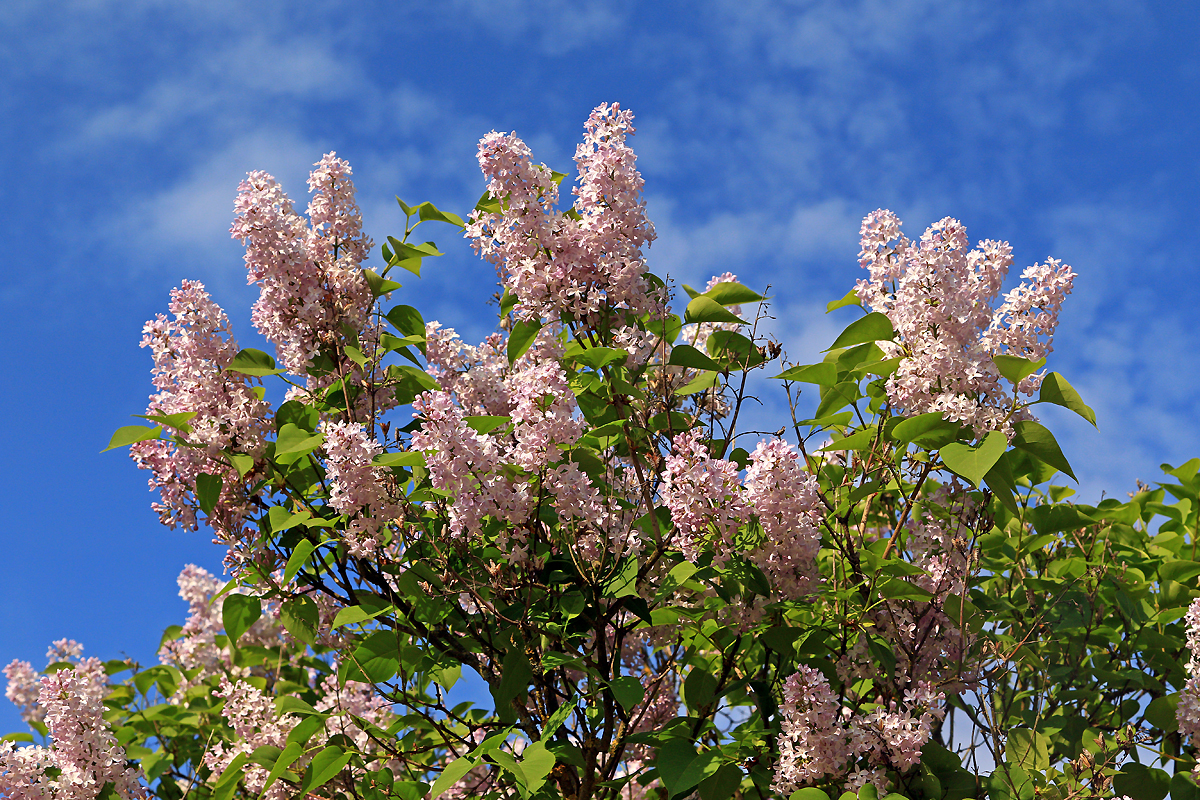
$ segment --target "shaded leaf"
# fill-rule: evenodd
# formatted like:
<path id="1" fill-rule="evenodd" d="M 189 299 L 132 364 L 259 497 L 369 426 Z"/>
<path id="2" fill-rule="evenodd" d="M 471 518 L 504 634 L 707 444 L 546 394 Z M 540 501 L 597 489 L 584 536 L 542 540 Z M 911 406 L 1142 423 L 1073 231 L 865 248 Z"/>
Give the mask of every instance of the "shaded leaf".
<path id="1" fill-rule="evenodd" d="M 831 347 L 827 348 L 826 352 L 863 343 L 884 340 L 892 340 L 896 336 L 890 321 L 884 314 L 878 312 L 872 312 L 848 325 L 837 338 Z"/>
<path id="2" fill-rule="evenodd" d="M 113 435 L 107 447 L 100 452 L 105 452 L 112 449 L 129 445 L 138 442 L 158 438 L 163 430 L 162 426 L 154 427 L 136 425 L 120 427 Z"/>
<path id="3" fill-rule="evenodd" d="M 948 469 L 966 479 L 974 486 L 979 487 L 984 477 L 988 473 L 1003 454 L 1007 446 L 1005 435 L 997 431 L 990 431 L 982 443 L 974 447 L 958 443 L 951 443 L 941 447 L 940 458 Z"/>
<path id="4" fill-rule="evenodd" d="M 1029 420 L 1023 420 L 1014 424 L 1014 435 L 1011 445 L 1025 452 L 1068 475 L 1078 482 L 1067 460 L 1052 433 L 1039 423 Z"/>
<path id="5" fill-rule="evenodd" d="M 710 297 L 700 295 L 690 301 L 685 311 L 684 321 L 691 323 L 699 323 L 708 322 L 746 324 L 746 321 L 732 313 Z"/>
<path id="6" fill-rule="evenodd" d="M 263 376 L 281 374 L 286 370 L 277 367 L 274 358 L 265 352 L 256 349 L 246 348 L 237 353 L 226 370 L 252 376 Z"/>
<path id="7" fill-rule="evenodd" d="M 222 608 L 222 621 L 224 629 L 230 640 L 231 644 L 236 644 L 237 640 L 261 617 L 262 611 L 259 598 L 241 594 L 231 594 L 225 598 Z"/>

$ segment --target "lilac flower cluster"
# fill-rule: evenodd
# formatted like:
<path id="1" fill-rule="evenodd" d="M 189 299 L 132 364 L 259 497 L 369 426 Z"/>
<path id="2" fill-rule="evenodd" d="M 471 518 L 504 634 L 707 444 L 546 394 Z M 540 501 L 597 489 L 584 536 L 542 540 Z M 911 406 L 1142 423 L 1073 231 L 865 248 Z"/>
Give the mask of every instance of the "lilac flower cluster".
<path id="1" fill-rule="evenodd" d="M 807 665 L 785 681 L 780 714 L 782 719 L 779 753 L 772 789 L 786 796 L 800 788 L 828 778 L 846 778 L 846 791 L 856 791 L 869 782 L 881 793 L 888 789 L 887 768 L 904 771 L 919 763 L 922 749 L 932 736 L 933 728 L 944 716 L 944 695 L 921 682 L 905 694 L 903 704 L 882 705 L 864 714 L 856 714 L 842 705 L 823 674 Z"/>
<path id="2" fill-rule="evenodd" d="M 699 429 L 676 435 L 672 454 L 666 460 L 665 477 L 659 494 L 670 512 L 684 557 L 693 561 L 707 545 L 712 547 L 719 562 L 741 549 L 770 577 L 774 591 L 781 597 L 795 599 L 809 594 L 819 581 L 814 562 L 820 546 L 819 524 L 823 510 L 815 477 L 804 469 L 795 448 L 778 438 L 758 443 L 743 483 L 739 481 L 736 463 L 711 457 Z M 740 530 L 753 515 L 757 517 L 764 534 L 759 541 L 739 543 L 734 540 Z"/>
<path id="3" fill-rule="evenodd" d="M 261 294 L 253 307 L 252 321 L 256 329 L 275 345 L 280 360 L 289 371 L 302 375 L 321 349 L 345 340 L 344 325 L 359 333 L 368 327 L 373 298 L 359 266 L 368 256 L 372 243 L 363 233 L 349 164 L 329 153 L 316 164 L 307 183 L 313 196 L 308 208 L 308 222 L 297 211 L 274 177 L 262 171 L 251 172 L 239 187 L 231 236 L 246 243 L 245 260 L 249 282 L 259 284 Z"/>
<path id="4" fill-rule="evenodd" d="M 160 492 L 160 500 L 153 505 L 164 525 L 196 530 L 198 503 L 194 495 L 197 477 L 202 472 L 222 478 L 221 494 L 209 520 L 220 541 L 232 545 L 247 537 L 243 527 L 251 501 L 243 478 L 222 455 L 223 450 L 258 457 L 263 450 L 271 411 L 246 376 L 226 371 L 239 349 L 227 316 L 198 282 L 186 281 L 171 293 L 170 309 L 173 319 L 161 314 L 145 325 L 142 346 L 150 348 L 154 359 L 153 380 L 158 392 L 151 396 L 146 415 L 194 414 L 178 432 L 185 444 L 160 439 L 137 442 L 130 449 L 137 466 L 151 471 L 150 486 Z"/>
<path id="5" fill-rule="evenodd" d="M 479 253 L 499 268 L 505 287 L 519 299 L 514 311 L 520 319 L 592 319 L 605 308 L 627 309 L 635 315 L 663 310 L 663 297 L 648 283 L 641 247 L 654 239 L 653 225 L 647 220 L 641 193 L 644 183 L 636 167 L 636 157 L 625 139 L 634 133 L 632 112 L 604 104 L 594 109 L 585 126 L 585 138 L 574 155 L 578 170 L 577 203 L 571 215 L 556 212 L 559 188 L 547 166 L 533 164 L 530 149 L 516 135 L 491 132 L 480 141 L 478 158 L 492 198 L 500 203 L 500 211 L 473 211 L 465 232 Z"/>
<path id="6" fill-rule="evenodd" d="M 400 506 L 392 500 L 384 470 L 374 466 L 371 461 L 384 450 L 358 423 L 324 422 L 321 429 L 325 436 L 326 468 L 330 484 L 329 503 L 338 511 L 351 517 L 345 528 L 344 540 L 351 555 L 358 557 L 369 557 L 381 546 L 383 528 L 400 515 Z"/>
<path id="7" fill-rule="evenodd" d="M 1185 667 L 1188 677 L 1185 685 L 1179 696 L 1179 700 L 1176 710 L 1180 734 L 1191 739 L 1194 745 L 1200 738 L 1200 598 L 1196 598 L 1190 605 L 1185 617 L 1185 623 L 1187 642 L 1190 658 Z M 1196 771 L 1200 775 L 1200 766 Z"/>
<path id="8" fill-rule="evenodd" d="M 428 370 L 444 388 L 423 394 L 414 401 L 414 415 L 423 418 L 422 428 L 412 437 L 412 448 L 425 452 L 433 486 L 449 495 L 450 534 L 458 538 L 477 534 L 485 517 L 490 516 L 516 524 L 518 529 L 508 532 L 511 560 L 520 561 L 525 557 L 523 525 L 529 522 L 540 488 L 548 492 L 561 519 L 602 529 L 615 517 L 613 509 L 578 466 L 570 462 L 559 463 L 561 451 L 577 442 L 584 430 L 574 395 L 559 360 L 563 353 L 552 328 L 544 328 L 528 352 L 509 367 L 501 339 L 490 338 L 477 347 L 463 347 L 454 331 L 430 322 L 428 329 L 436 343 Z M 488 433 L 478 433 L 465 418 L 480 413 L 509 417 L 512 423 Z"/>
<path id="9" fill-rule="evenodd" d="M 11 800 L 94 800 L 110 783 L 119 797 L 130 800 L 146 798 L 138 770 L 127 766 L 126 754 L 103 718 L 107 679 L 102 663 L 98 659 L 88 658 L 41 678 L 36 704 L 40 715 L 29 714 L 25 719 L 44 718 L 52 743 L 49 747 L 31 746 L 17 749 L 10 741 L 0 742 L 0 795 Z M 71 641 L 72 648 L 51 649 L 49 657 L 56 660 L 77 657 L 82 649 Z M 24 681 L 24 670 L 18 670 L 17 679 Z"/>
<path id="10" fill-rule="evenodd" d="M 948 217 L 929 227 L 917 244 L 900 234 L 900 221 L 892 212 L 880 209 L 868 215 L 862 222 L 860 264 L 870 272 L 870 278 L 857 282 L 857 297 L 868 309 L 886 314 L 897 334 L 894 342 L 880 342 L 887 356 L 903 358 L 886 385 L 891 405 L 912 414 L 940 411 L 947 419 L 971 425 L 979 436 L 995 429 L 1011 436 L 1013 421 L 1032 417 L 1004 387 L 992 358 L 1003 353 L 1037 360 L 1050 352 L 1061 303 L 1071 290 L 1075 273 L 1055 260 L 1025 269 L 1023 284 L 1009 293 L 998 310 L 992 308 L 1013 260 L 1008 242 L 984 241 L 969 252 L 965 229 L 958 221 Z M 1040 384 L 1041 376 L 1031 375 L 1013 388 L 1016 394 L 1032 395 Z"/>

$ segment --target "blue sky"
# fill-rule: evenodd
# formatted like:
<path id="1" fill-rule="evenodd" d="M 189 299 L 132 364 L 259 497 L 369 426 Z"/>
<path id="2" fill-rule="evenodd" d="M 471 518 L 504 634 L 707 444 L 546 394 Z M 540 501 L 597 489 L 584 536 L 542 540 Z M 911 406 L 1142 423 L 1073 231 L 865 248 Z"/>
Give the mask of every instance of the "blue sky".
<path id="1" fill-rule="evenodd" d="M 166 307 L 168 291 L 184 278 L 201 279 L 231 315 L 243 346 L 254 346 L 240 246 L 227 235 L 237 183 L 249 169 L 270 170 L 301 203 L 308 167 L 330 149 L 352 162 L 367 227 L 378 243 L 403 223 L 393 195 L 466 214 L 482 190 L 474 143 L 489 130 L 517 130 L 541 161 L 567 172 L 587 114 L 599 102 L 617 101 L 637 114 L 636 148 L 658 240 L 647 253 L 653 270 L 691 284 L 729 269 L 752 287 L 772 286 L 774 330 L 796 362 L 811 360 L 852 317 L 821 313 L 855 281 L 858 221 L 877 206 L 896 210 L 911 237 L 947 214 L 963 220 L 971 237 L 1009 240 L 1019 268 L 1052 255 L 1079 273 L 1049 365 L 1067 376 L 1098 412 L 1099 432 L 1069 416 L 1047 413 L 1090 498 L 1123 494 L 1158 475 L 1158 463 L 1200 456 L 1196 249 L 1200 168 L 1198 9 L 1183 3 L 713 0 L 645 3 L 566 0 L 415 3 L 247 3 L 228 0 L 7 0 L 1 22 L 1 206 L 10 233 L 0 283 L 5 457 L 0 468 L 10 501 L 0 521 L 0 660 L 41 660 L 51 638 L 75 637 L 94 655 L 152 660 L 160 631 L 184 616 L 173 579 L 186 561 L 219 570 L 220 552 L 205 535 L 159 528 L 142 475 L 122 453 L 98 454 L 112 431 L 146 406 L 150 359 L 137 345 L 142 323 Z M 494 275 L 448 227 L 434 236 L 447 254 L 401 295 L 472 340 L 487 332 Z M 3 707 L 0 730 L 18 729 L 17 714 Z"/>

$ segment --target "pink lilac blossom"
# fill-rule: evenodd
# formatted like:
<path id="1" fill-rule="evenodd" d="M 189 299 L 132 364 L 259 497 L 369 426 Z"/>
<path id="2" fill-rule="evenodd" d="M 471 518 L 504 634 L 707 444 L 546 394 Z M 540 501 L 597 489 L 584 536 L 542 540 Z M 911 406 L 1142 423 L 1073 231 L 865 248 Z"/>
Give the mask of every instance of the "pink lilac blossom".
<path id="1" fill-rule="evenodd" d="M 71 668 L 66 668 L 42 678 L 38 703 L 45 711 L 45 721 L 53 744 L 49 747 L 32 746 L 15 750 L 10 742 L 0 743 L 0 794 L 11 800 L 32 800 L 36 798 L 54 798 L 58 800 L 93 800 L 111 783 L 117 795 L 128 800 L 147 797 L 139 781 L 140 771 L 126 766 L 127 757 L 103 718 L 104 708 L 102 701 L 107 687 L 103 667 L 97 659 L 89 659 Z M 59 771 L 54 777 L 46 774 L 50 767 Z"/>
<path id="2" fill-rule="evenodd" d="M 233 742 L 228 744 L 218 741 L 204 754 L 204 762 L 214 775 L 220 775 L 240 753 L 250 756 L 258 747 L 269 746 L 283 749 L 286 745 L 287 736 L 300 720 L 291 714 L 277 716 L 272 698 L 243 680 L 232 682 L 222 675 L 219 688 L 213 694 L 226 699 L 221 712 L 234 732 Z M 246 789 L 257 795 L 262 793 L 269 774 L 268 770 L 255 764 L 248 764 L 244 773 Z M 285 800 L 291 796 L 290 786 L 278 780 L 265 791 L 264 800 Z"/>
<path id="3" fill-rule="evenodd" d="M 504 379 L 509 369 L 504 336 L 499 333 L 490 334 L 478 347 L 464 344 L 452 328 L 443 329 L 439 322 L 433 321 L 426 325 L 426 370 L 439 384 L 443 391 L 453 394 L 466 415 L 506 415 L 512 410 Z"/>
<path id="4" fill-rule="evenodd" d="M 673 452 L 666 460 L 666 471 L 661 490 L 662 500 L 671 512 L 679 545 L 687 559 L 695 560 L 708 544 L 713 547 L 717 562 L 723 563 L 733 551 L 735 534 L 749 516 L 749 509 L 738 482 L 738 466 L 728 460 L 712 458 L 702 440 L 702 431 L 695 429 L 677 435 L 673 441 Z"/>
<path id="5" fill-rule="evenodd" d="M 316 164 L 307 184 L 314 197 L 309 206 L 309 222 L 299 215 L 275 178 L 262 171 L 251 172 L 239 186 L 231 237 L 245 242 L 248 282 L 259 284 L 261 294 L 253 308 L 252 321 L 258 331 L 275 344 L 279 359 L 289 371 L 301 375 L 322 347 L 344 340 L 343 324 L 359 332 L 368 326 L 372 297 L 359 265 L 368 255 L 372 243 L 364 236 L 349 165 L 330 152 Z"/>
<path id="6" fill-rule="evenodd" d="M 640 194 L 644 183 L 636 167 L 636 157 L 625 140 L 634 133 L 632 112 L 604 104 L 594 109 L 585 126 L 585 140 L 577 149 L 575 158 L 579 173 L 575 215 L 559 214 L 555 208 L 560 191 L 546 165 L 533 165 L 528 147 L 516 135 L 491 132 L 479 144 L 479 164 L 488 180 L 488 195 L 502 204 L 499 212 L 473 211 L 465 231 L 478 253 L 499 268 L 505 287 L 519 299 L 514 311 L 519 319 L 591 318 L 605 308 L 628 309 L 632 314 L 663 313 L 664 297 L 645 279 L 646 267 L 640 249 L 655 238 Z"/>
<path id="7" fill-rule="evenodd" d="M 1071 290 L 1075 273 L 1055 260 L 1025 270 L 1026 282 L 1008 294 L 1005 303 L 995 311 L 992 307 L 1013 260 L 1008 242 L 985 241 L 969 252 L 965 229 L 958 221 L 948 217 L 929 227 L 917 244 L 900 234 L 900 222 L 893 213 L 881 209 L 867 216 L 862 223 L 860 264 L 870 272 L 870 278 L 857 282 L 857 297 L 867 308 L 887 315 L 896 333 L 895 341 L 878 343 L 888 357 L 903 358 L 886 385 L 891 405 L 912 414 L 940 412 L 948 419 L 971 425 L 979 436 L 996 429 L 1011 437 L 1013 421 L 1032 418 L 1026 409 L 1018 409 L 1018 398 L 1003 388 L 992 358 L 1005 354 L 1037 359 L 1050 352 L 1061 301 Z M 1033 375 L 1013 388 L 1016 394 L 1032 394 L 1041 380 Z"/>
<path id="8" fill-rule="evenodd" d="M 804 469 L 795 448 L 780 439 L 759 442 L 750 457 L 752 464 L 747 468 L 744 483 L 747 501 L 759 519 L 764 535 L 763 542 L 748 554 L 768 578 L 776 592 L 785 599 L 798 599 L 815 590 L 820 579 L 815 562 L 820 546 L 821 534 L 819 526 L 824 511 L 815 477 Z"/>
<path id="9" fill-rule="evenodd" d="M 923 681 L 905 693 L 902 704 L 892 703 L 860 715 L 842 706 L 823 674 L 806 665 L 784 683 L 778 760 L 772 788 L 784 795 L 824 779 L 844 777 L 846 791 L 856 791 L 869 781 L 882 795 L 888 789 L 886 769 L 905 771 L 919 763 L 922 750 L 945 713 L 945 696 Z"/>
<path id="10" fill-rule="evenodd" d="M 186 281 L 172 293 L 169 309 L 174 319 L 161 315 L 146 324 L 142 346 L 150 348 L 154 359 L 153 380 L 158 392 L 150 397 L 147 415 L 194 414 L 187 422 L 190 430 L 178 432 L 186 446 L 162 438 L 134 443 L 129 452 L 140 468 L 151 470 L 150 488 L 159 489 L 160 501 L 152 504 L 164 525 L 196 530 L 199 506 L 194 494 L 197 477 L 202 472 L 222 478 L 221 494 L 208 520 L 220 542 L 240 548 L 249 534 L 244 525 L 251 503 L 243 477 L 222 456 L 223 450 L 258 457 L 264 449 L 270 410 L 251 384 L 251 378 L 226 371 L 239 349 L 226 314 L 198 282 Z"/>
<path id="11" fill-rule="evenodd" d="M 1185 623 L 1187 641 L 1190 657 L 1185 667 L 1188 677 L 1180 696 L 1176 711 L 1180 733 L 1185 737 L 1189 737 L 1194 745 L 1200 738 L 1200 597 L 1191 603 L 1184 619 Z"/>
<path id="12" fill-rule="evenodd" d="M 412 449 L 425 452 L 433 486 L 450 494 L 450 534 L 455 537 L 469 537 L 478 533 L 484 517 L 491 515 L 506 519 L 522 519 L 527 516 L 529 499 L 526 484 L 514 482 L 510 477 L 500 474 L 502 451 L 494 438 L 477 432 L 468 426 L 461 409 L 455 405 L 450 394 L 441 390 L 420 394 L 413 403 L 414 415 L 423 419 L 422 429 L 412 435 Z"/>
<path id="13" fill-rule="evenodd" d="M 37 705 L 40 688 L 40 676 L 27 661 L 15 660 L 4 668 L 4 673 L 7 683 L 5 694 L 6 698 L 20 709 L 20 716 L 27 722 L 44 720 L 45 710 Z"/>
<path id="14" fill-rule="evenodd" d="M 930 740 L 934 728 L 945 715 L 944 693 L 934 692 L 928 683 L 921 682 L 906 692 L 902 708 L 893 701 L 887 709 L 877 708 L 866 715 L 852 718 L 850 728 L 852 750 L 857 753 L 865 753 L 873 767 L 888 766 L 903 772 L 919 763 L 923 747 Z M 879 789 L 885 788 L 876 784 Z"/>
<path id="15" fill-rule="evenodd" d="M 351 555 L 357 557 L 369 557 L 381 546 L 384 528 L 401 514 L 400 506 L 393 501 L 389 493 L 388 478 L 381 469 L 371 463 L 384 450 L 358 423 L 324 422 L 321 429 L 325 436 L 326 465 L 330 486 L 329 503 L 339 512 L 351 517 L 345 528 L 345 542 Z"/>
<path id="16" fill-rule="evenodd" d="M 584 429 L 573 393 L 559 359 L 563 356 L 555 326 L 544 327 L 529 350 L 509 367 L 503 338 L 490 338 L 477 348 L 463 346 L 455 333 L 433 323 L 428 326 L 429 373 L 437 378 L 443 390 L 424 393 L 414 401 L 414 415 L 424 419 L 422 429 L 413 435 L 412 447 L 425 453 L 434 487 L 449 494 L 450 533 L 456 537 L 476 535 L 488 515 L 514 523 L 527 523 L 536 493 L 535 479 L 556 498 L 556 507 L 566 521 L 577 520 L 594 525 L 617 519 L 590 480 L 573 464 L 559 463 L 563 449 L 577 442 Z M 483 411 L 510 417 L 511 423 L 483 435 L 467 425 L 466 417 Z M 516 530 L 505 533 L 512 539 L 511 559 L 522 560 L 524 532 Z"/>
<path id="17" fill-rule="evenodd" d="M 179 594 L 189 605 L 189 615 L 177 637 L 164 643 L 159 651 L 160 663 L 176 667 L 191 677 L 181 682 L 170 702 L 178 702 L 192 686 L 196 686 L 214 674 L 230 674 L 243 677 L 250 675 L 250 669 L 234 666 L 229 645 L 219 646 L 215 638 L 223 632 L 222 604 L 212 599 L 225 585 L 223 581 L 202 568 L 189 564 L 184 567 L 177 579 Z M 242 635 L 241 644 L 276 648 L 286 640 L 287 635 L 279 619 L 280 607 L 278 601 L 263 602 L 261 617 Z M 245 589 L 237 588 L 232 591 L 241 594 Z"/>
<path id="18" fill-rule="evenodd" d="M 799 670 L 786 680 L 783 689 L 783 701 L 780 706 L 781 732 L 778 745 L 779 755 L 772 786 L 773 790 L 787 796 L 803 786 L 810 785 L 828 776 L 841 776 L 851 756 L 849 737 L 838 700 L 823 675 L 811 667 L 801 666 Z"/>

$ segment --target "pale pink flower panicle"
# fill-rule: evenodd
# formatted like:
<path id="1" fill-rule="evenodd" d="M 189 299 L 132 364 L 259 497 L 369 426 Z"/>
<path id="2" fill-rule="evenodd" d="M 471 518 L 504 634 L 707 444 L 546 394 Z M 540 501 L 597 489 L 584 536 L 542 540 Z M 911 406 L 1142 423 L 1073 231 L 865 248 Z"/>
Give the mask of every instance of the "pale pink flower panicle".
<path id="1" fill-rule="evenodd" d="M 383 533 L 388 524 L 400 516 L 400 508 L 390 495 L 387 476 L 384 470 L 373 465 L 372 460 L 383 452 L 382 446 L 358 423 L 324 422 L 321 429 L 325 436 L 326 465 L 330 486 L 329 502 L 338 512 L 350 516 L 344 535 L 349 553 L 357 557 L 369 557 L 382 545 Z"/>
<path id="2" fill-rule="evenodd" d="M 488 181 L 488 195 L 500 203 L 500 211 L 474 211 L 465 230 L 478 253 L 498 267 L 505 287 L 519 299 L 514 311 L 519 318 L 559 320 L 565 316 L 590 320 L 605 309 L 625 309 L 635 315 L 663 312 L 663 299 L 645 277 L 646 269 L 641 248 L 655 238 L 641 195 L 643 181 L 636 167 L 636 157 L 625 140 L 634 133 L 632 113 L 604 103 L 593 111 L 586 124 L 584 141 L 577 149 L 575 158 L 578 170 L 577 203 L 572 216 L 557 212 L 559 188 L 547 166 L 533 164 L 531 151 L 516 135 L 491 132 L 479 142 L 479 164 Z"/>
<path id="3" fill-rule="evenodd" d="M 170 309 L 173 319 L 161 314 L 145 325 L 142 346 L 150 349 L 154 359 L 153 380 L 158 392 L 150 397 L 147 415 L 193 414 L 179 434 L 186 444 L 160 439 L 136 442 L 129 451 L 140 468 L 152 471 L 150 486 L 160 492 L 160 500 L 153 505 L 164 525 L 196 530 L 198 505 L 194 492 L 199 473 L 221 476 L 223 486 L 216 506 L 207 519 L 221 541 L 232 545 L 244 536 L 243 523 L 250 511 L 245 481 L 222 454 L 230 452 L 259 457 L 264 450 L 271 407 L 259 397 L 249 377 L 226 370 L 239 350 L 227 316 L 198 282 L 186 281 L 171 293 Z"/>
<path id="4" fill-rule="evenodd" d="M 994 305 L 1013 259 L 1009 243 L 986 240 L 970 251 L 965 229 L 960 222 L 948 217 L 929 227 L 917 243 L 901 235 L 899 218 L 882 208 L 867 216 L 862 223 L 860 263 L 871 275 L 857 284 L 857 296 L 866 308 L 887 315 L 896 333 L 896 341 L 879 343 L 889 357 L 903 357 L 886 386 L 891 405 L 910 414 L 941 412 L 947 419 L 971 425 L 979 437 L 996 429 L 1011 437 L 1013 421 L 1032 418 L 1027 410 L 1019 409 L 1016 394 L 1032 395 L 1040 384 L 1041 376 L 1033 375 L 1006 391 L 993 360 L 997 355 L 1013 355 L 1036 360 L 1049 353 L 1062 301 L 1071 290 L 1075 273 L 1055 260 L 1025 269 L 1022 285 L 1010 292 L 997 310 Z"/>
<path id="5" fill-rule="evenodd" d="M 663 501 L 671 513 L 679 545 L 687 559 L 693 560 L 708 546 L 712 546 L 718 562 L 723 562 L 733 552 L 735 533 L 748 520 L 750 511 L 739 485 L 737 465 L 730 461 L 711 457 L 698 428 L 677 435 L 673 441 L 673 452 L 666 460 L 666 474 L 660 492 Z"/>
<path id="6" fill-rule="evenodd" d="M 112 784 L 116 794 L 125 800 L 140 800 L 146 796 L 139 770 L 127 766 L 127 756 L 103 718 L 107 679 L 102 663 L 90 658 L 41 678 L 37 703 L 42 710 L 52 743 L 49 747 L 31 746 L 17 749 L 9 742 L 0 743 L 0 795 L 13 800 L 33 800 L 38 797 L 58 800 L 94 800 L 108 784 Z M 46 774 L 51 767 L 59 773 L 53 776 Z"/>
<path id="7" fill-rule="evenodd" d="M 758 444 L 751 455 L 744 481 L 747 501 L 753 508 L 763 530 L 763 542 L 749 556 L 767 576 L 776 592 L 787 599 L 799 599 L 815 590 L 820 580 L 815 563 L 821 540 L 820 524 L 824 510 L 815 476 L 805 470 L 795 448 L 782 440 L 772 439 Z"/>
<path id="8" fill-rule="evenodd" d="M 261 293 L 251 312 L 255 328 L 274 344 L 280 361 L 293 374 L 304 375 L 319 354 L 357 338 L 363 352 L 370 352 L 380 333 L 369 317 L 375 301 L 360 266 L 368 257 L 372 242 L 364 233 L 349 164 L 329 152 L 314 167 L 307 182 L 312 195 L 307 220 L 299 214 L 274 177 L 262 171 L 251 172 L 239 186 L 231 237 L 245 242 L 248 283 L 257 283 Z M 379 392 L 361 401 L 365 410 L 388 408 L 391 393 Z M 310 393 L 333 383 L 334 374 L 308 375 L 307 388 Z M 350 382 L 366 383 L 360 367 L 347 363 Z M 293 387 L 288 399 L 304 392 Z"/>
<path id="9" fill-rule="evenodd" d="M 1190 737 L 1194 745 L 1200 738 L 1200 598 L 1192 601 L 1184 618 L 1187 642 L 1190 658 L 1185 667 L 1188 677 L 1185 685 L 1180 694 L 1176 712 L 1179 725 L 1179 732 L 1186 737 Z"/>

